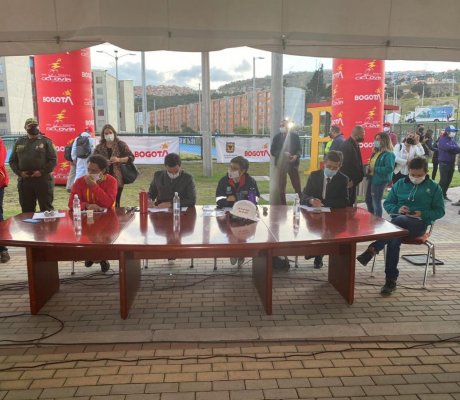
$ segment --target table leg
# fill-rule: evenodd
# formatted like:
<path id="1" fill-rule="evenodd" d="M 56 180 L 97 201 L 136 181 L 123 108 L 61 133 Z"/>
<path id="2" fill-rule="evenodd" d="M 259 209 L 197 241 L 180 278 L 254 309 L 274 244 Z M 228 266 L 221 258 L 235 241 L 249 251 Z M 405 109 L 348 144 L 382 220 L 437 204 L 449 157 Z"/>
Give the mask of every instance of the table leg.
<path id="1" fill-rule="evenodd" d="M 47 251 L 53 251 L 43 248 L 26 248 L 27 264 L 28 278 L 29 294 L 31 314 L 35 315 L 59 289 L 59 284 L 58 261 L 46 261 L 46 255 Z"/>
<path id="2" fill-rule="evenodd" d="M 329 256 L 328 280 L 345 299 L 349 304 L 353 304 L 354 298 L 355 274 L 356 243 L 351 243 L 347 244 L 338 245 L 338 251 Z"/>
<path id="3" fill-rule="evenodd" d="M 122 319 L 126 319 L 128 316 L 130 308 L 136 296 L 140 282 L 140 274 L 141 268 L 139 259 L 133 259 L 132 254 L 124 252 L 120 252 L 119 263 L 119 274 L 120 296 L 120 313 Z"/>
<path id="4" fill-rule="evenodd" d="M 269 316 L 272 314 L 272 258 L 270 254 L 263 256 L 253 257 L 252 274 L 253 278 L 253 282 L 258 292 L 261 299 L 266 312 Z"/>

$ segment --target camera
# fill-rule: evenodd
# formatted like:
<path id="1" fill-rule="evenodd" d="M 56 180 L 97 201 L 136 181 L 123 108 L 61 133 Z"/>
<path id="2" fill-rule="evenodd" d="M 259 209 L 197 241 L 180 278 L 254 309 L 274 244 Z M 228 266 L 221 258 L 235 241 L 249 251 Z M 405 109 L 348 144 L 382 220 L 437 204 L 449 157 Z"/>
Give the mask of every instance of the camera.
<path id="1" fill-rule="evenodd" d="M 406 143 L 410 145 L 414 145 L 415 143 L 415 139 L 411 137 L 409 137 L 406 139 Z"/>

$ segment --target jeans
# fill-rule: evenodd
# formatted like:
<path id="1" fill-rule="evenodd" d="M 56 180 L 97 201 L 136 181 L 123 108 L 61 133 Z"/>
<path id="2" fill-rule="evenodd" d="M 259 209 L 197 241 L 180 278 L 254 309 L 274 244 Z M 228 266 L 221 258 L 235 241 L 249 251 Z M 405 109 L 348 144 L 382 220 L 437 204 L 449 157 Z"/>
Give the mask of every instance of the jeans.
<path id="1" fill-rule="evenodd" d="M 372 178 L 368 178 L 368 184 L 367 188 L 365 201 L 367 206 L 368 211 L 377 216 L 381 218 L 383 213 L 382 202 L 383 194 L 386 187 L 388 183 L 376 184 L 372 184 Z"/>
<path id="2" fill-rule="evenodd" d="M 386 244 L 387 248 L 385 266 L 386 280 L 396 281 L 399 275 L 398 264 L 399 260 L 400 248 L 403 238 L 400 237 L 394 238 L 379 240 L 370 245 L 378 252 L 382 250 Z M 408 238 L 415 238 L 421 236 L 426 232 L 427 226 L 422 220 L 403 215 L 399 215 L 390 220 L 393 224 L 409 231 Z"/>
<path id="3" fill-rule="evenodd" d="M 3 206 L 4 192 L 5 188 L 3 187 L 4 188 L 0 188 L 0 221 L 3 221 Z M 4 246 L 0 246 L 0 252 L 6 251 L 9 250 L 5 247 Z"/>
<path id="4" fill-rule="evenodd" d="M 453 163 L 446 163 L 440 162 L 439 165 L 440 179 L 439 184 L 443 192 L 444 198 L 448 197 L 447 196 L 447 191 L 449 187 L 452 180 L 455 169 L 455 164 Z"/>

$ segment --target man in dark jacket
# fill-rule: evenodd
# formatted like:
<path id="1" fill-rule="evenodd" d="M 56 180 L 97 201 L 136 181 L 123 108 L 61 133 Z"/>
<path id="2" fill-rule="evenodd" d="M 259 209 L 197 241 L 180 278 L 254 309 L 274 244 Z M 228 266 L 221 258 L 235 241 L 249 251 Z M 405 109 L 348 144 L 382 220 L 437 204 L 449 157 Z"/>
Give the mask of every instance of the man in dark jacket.
<path id="1" fill-rule="evenodd" d="M 342 132 L 340 131 L 340 127 L 335 125 L 331 126 L 329 135 L 332 139 L 332 143 L 329 149 L 329 151 L 341 151 L 341 147 L 342 145 L 345 141 L 345 139 Z"/>
<path id="2" fill-rule="evenodd" d="M 348 177 L 339 171 L 342 164 L 342 153 L 337 151 L 332 150 L 326 154 L 325 158 L 324 169 L 312 172 L 302 193 L 301 200 L 301 204 L 313 207 L 320 207 L 343 208 L 348 206 Z M 314 268 L 320 269 L 323 265 L 322 260 L 323 256 L 314 256 Z"/>
<path id="3" fill-rule="evenodd" d="M 153 202 L 155 207 L 162 208 L 168 208 L 172 207 L 172 202 L 175 192 L 177 192 L 180 198 L 180 203 L 181 207 L 190 207 L 195 205 L 196 201 L 196 193 L 195 184 L 192 175 L 186 172 L 181 169 L 181 160 L 178 154 L 174 153 L 170 153 L 164 158 L 165 170 L 155 172 L 154 177 L 149 190 L 149 199 Z"/>
<path id="4" fill-rule="evenodd" d="M 450 201 L 447 196 L 447 191 L 450 185 L 455 169 L 455 162 L 456 154 L 460 153 L 460 148 L 455 140 L 455 136 L 458 131 L 453 125 L 449 125 L 444 130 L 444 134 L 439 139 L 438 146 L 438 157 L 440 177 L 439 185 L 441 186 L 445 200 Z"/>
<path id="5" fill-rule="evenodd" d="M 348 189 L 349 205 L 353 206 L 356 200 L 356 193 L 357 187 L 364 177 L 363 164 L 359 144 L 364 141 L 364 128 L 358 125 L 354 127 L 350 136 L 343 144 L 341 148 L 343 155 L 343 163 L 340 171 L 349 178 Z"/>
<path id="6" fill-rule="evenodd" d="M 300 157 L 302 150 L 299 135 L 289 130 L 289 122 L 285 120 L 280 123 L 280 131 L 273 139 L 271 146 L 270 153 L 275 159 L 275 165 L 278 171 L 278 182 L 280 194 L 280 204 L 286 205 L 286 191 L 287 175 L 288 173 L 295 192 L 300 196 L 301 192 L 301 187 L 299 171 Z"/>

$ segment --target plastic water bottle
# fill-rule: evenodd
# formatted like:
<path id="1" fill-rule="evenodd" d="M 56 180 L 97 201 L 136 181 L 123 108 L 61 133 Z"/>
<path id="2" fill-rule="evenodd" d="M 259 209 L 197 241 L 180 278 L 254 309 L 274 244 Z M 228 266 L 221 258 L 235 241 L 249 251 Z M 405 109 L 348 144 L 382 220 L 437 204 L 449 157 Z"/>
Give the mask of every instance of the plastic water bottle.
<path id="1" fill-rule="evenodd" d="M 176 216 L 180 216 L 180 198 L 178 194 L 178 192 L 175 192 L 173 200 L 173 215 Z"/>
<path id="2" fill-rule="evenodd" d="M 293 214 L 295 219 L 300 219 L 300 199 L 298 194 L 296 193 L 295 195 L 293 207 Z"/>
<path id="3" fill-rule="evenodd" d="M 256 198 L 256 192 L 254 187 L 251 187 L 249 190 L 247 199 L 254 204 L 256 204 L 257 203 Z"/>
<path id="4" fill-rule="evenodd" d="M 75 219 L 74 222 L 74 228 L 76 240 L 78 241 L 81 239 L 82 231 L 82 223 L 81 219 Z"/>
<path id="5" fill-rule="evenodd" d="M 74 195 L 73 204 L 73 219 L 78 221 L 81 220 L 81 209 L 80 200 L 77 194 Z"/>

